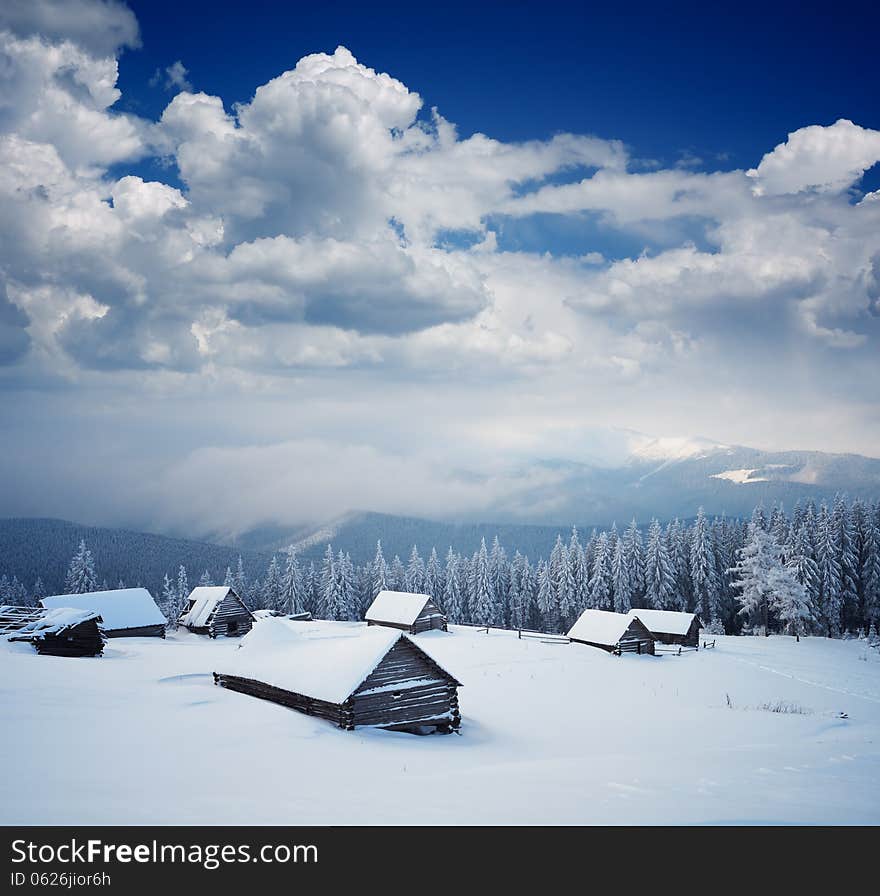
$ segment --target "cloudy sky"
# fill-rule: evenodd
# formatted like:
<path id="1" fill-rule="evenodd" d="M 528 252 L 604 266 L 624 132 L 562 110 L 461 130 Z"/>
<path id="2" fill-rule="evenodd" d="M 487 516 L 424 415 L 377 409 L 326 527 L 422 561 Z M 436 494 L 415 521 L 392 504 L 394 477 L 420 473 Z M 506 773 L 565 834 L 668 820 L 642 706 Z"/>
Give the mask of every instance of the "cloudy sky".
<path id="1" fill-rule="evenodd" d="M 880 112 L 876 104 L 876 27 L 768 14 L 709 19 L 689 9 L 661 23 L 654 15 L 572 14 L 544 3 L 539 23 L 533 7 L 450 4 L 442 16 L 335 4 L 326 12 L 250 2 L 219 16 L 210 3 L 8 0 L 0 8 L 0 394 L 3 404 L 2 515 L 45 515 L 187 532 L 319 519 L 352 507 L 435 516 L 471 515 L 533 484 L 538 460 L 611 461 L 633 447 L 632 431 L 665 436 L 693 435 L 764 448 L 809 448 L 880 455 Z"/>

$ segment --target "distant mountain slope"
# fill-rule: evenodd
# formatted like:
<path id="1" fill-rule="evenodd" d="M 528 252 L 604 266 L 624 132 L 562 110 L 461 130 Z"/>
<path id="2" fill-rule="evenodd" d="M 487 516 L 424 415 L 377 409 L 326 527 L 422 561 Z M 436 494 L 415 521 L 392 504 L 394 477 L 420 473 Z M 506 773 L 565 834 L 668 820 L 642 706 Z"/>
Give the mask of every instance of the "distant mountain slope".
<path id="1" fill-rule="evenodd" d="M 527 525 L 512 523 L 453 523 L 367 512 L 354 512 L 310 530 L 298 530 L 296 537 L 278 539 L 260 545 L 261 550 L 270 552 L 283 550 L 292 543 L 301 559 L 320 560 L 328 543 L 349 553 L 355 563 L 364 563 L 375 555 L 377 538 L 382 540 L 383 553 L 389 562 L 396 553 L 406 563 L 413 545 L 417 545 L 422 556 L 426 559 L 432 547 L 436 547 L 442 563 L 449 547 L 463 554 L 471 554 L 479 548 L 481 539 L 485 538 L 489 547 L 496 533 L 510 556 L 516 549 L 534 559 L 548 555 L 559 534 L 568 540 L 571 530 L 571 525 Z"/>
<path id="2" fill-rule="evenodd" d="M 450 544 L 458 551 L 470 553 L 478 547 L 481 536 L 490 539 L 497 533 L 509 552 L 518 549 L 533 558 L 548 555 L 558 532 L 567 536 L 574 521 L 587 536 L 593 527 L 626 526 L 634 516 L 643 528 L 655 516 L 664 523 L 673 518 L 692 519 L 701 505 L 707 514 L 748 517 L 756 505 L 763 502 L 768 508 L 779 502 L 790 510 L 798 500 L 831 501 L 838 492 L 868 500 L 880 499 L 880 460 L 856 455 L 836 455 L 810 451 L 768 452 L 745 447 L 721 445 L 705 439 L 659 439 L 645 442 L 615 466 L 599 466 L 562 461 L 539 464 L 553 473 L 548 483 L 518 492 L 514 498 L 492 505 L 483 516 L 498 523 L 448 522 L 357 511 L 311 527 L 266 526 L 241 534 L 236 542 L 262 552 L 281 550 L 292 543 L 303 558 L 318 558 L 329 542 L 350 552 L 357 563 L 373 556 L 377 538 L 381 538 L 387 559 L 398 553 L 404 561 L 414 543 L 424 555 L 434 546 L 443 553 Z"/>
<path id="3" fill-rule="evenodd" d="M 187 567 L 190 585 L 194 586 L 206 568 L 211 572 L 216 581 L 222 582 L 227 566 L 235 568 L 240 552 L 248 578 L 264 574 L 269 557 L 254 551 L 240 551 L 235 548 L 120 529 L 92 527 L 55 519 L 19 519 L 0 520 L 0 574 L 16 575 L 29 589 L 40 575 L 49 594 L 61 592 L 69 562 L 81 539 L 85 539 L 94 556 L 99 582 L 105 578 L 110 587 L 115 587 L 121 577 L 128 586 L 143 585 L 156 597 L 160 597 L 165 572 L 175 578 L 180 564 Z"/>

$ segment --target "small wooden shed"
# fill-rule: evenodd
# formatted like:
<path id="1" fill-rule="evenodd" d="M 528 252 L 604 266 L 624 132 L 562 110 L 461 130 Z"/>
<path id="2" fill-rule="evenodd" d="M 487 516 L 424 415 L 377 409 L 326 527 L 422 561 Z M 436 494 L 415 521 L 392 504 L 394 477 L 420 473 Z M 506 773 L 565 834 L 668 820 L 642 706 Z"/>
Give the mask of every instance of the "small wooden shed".
<path id="1" fill-rule="evenodd" d="M 157 637 L 164 638 L 167 620 L 146 588 L 127 588 L 78 594 L 64 594 L 43 598 L 41 602 L 46 609 L 69 607 L 92 611 L 101 616 L 105 635 L 109 638 L 130 637 Z"/>
<path id="2" fill-rule="evenodd" d="M 21 627 L 9 640 L 31 642 L 40 655 L 83 657 L 100 655 L 103 651 L 104 639 L 100 625 L 102 619 L 96 612 L 75 608 L 58 608 L 43 611 L 39 618 Z"/>
<path id="3" fill-rule="evenodd" d="M 264 699 L 328 721 L 348 731 L 363 726 L 420 733 L 448 732 L 461 726 L 457 690 L 461 683 L 422 647 L 401 632 L 382 627 L 353 629 L 337 623 L 338 633 L 328 629 L 328 624 L 294 623 L 284 619 L 274 618 L 261 620 L 228 660 L 222 671 L 213 673 L 216 685 Z"/>
<path id="4" fill-rule="evenodd" d="M 213 638 L 222 636 L 235 637 L 247 634 L 251 629 L 255 621 L 253 615 L 244 604 L 234 589 L 226 586 L 198 586 L 190 592 L 188 608 L 181 617 L 179 624 L 198 634 L 207 634 Z"/>
<path id="5" fill-rule="evenodd" d="M 594 609 L 586 609 L 567 633 L 570 640 L 618 653 L 631 652 L 654 655 L 654 640 L 649 630 L 634 613 L 624 614 Z"/>
<path id="6" fill-rule="evenodd" d="M 447 631 L 447 619 L 433 602 L 430 596 L 423 594 L 383 590 L 378 594 L 365 614 L 365 618 L 369 625 L 380 625 L 394 628 L 414 634 L 425 631 L 434 630 Z"/>
<path id="7" fill-rule="evenodd" d="M 664 644 L 688 646 L 697 648 L 699 644 L 699 632 L 703 626 L 699 617 L 694 613 L 649 609 L 639 609 L 634 612 L 642 623 L 647 627 L 656 641 Z"/>

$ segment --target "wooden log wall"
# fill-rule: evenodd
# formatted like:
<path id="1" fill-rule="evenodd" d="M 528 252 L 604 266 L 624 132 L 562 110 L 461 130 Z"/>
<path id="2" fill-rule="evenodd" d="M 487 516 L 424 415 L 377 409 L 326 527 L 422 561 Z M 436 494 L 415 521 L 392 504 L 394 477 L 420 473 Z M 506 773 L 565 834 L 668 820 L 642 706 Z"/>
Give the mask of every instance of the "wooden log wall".
<path id="1" fill-rule="evenodd" d="M 235 623 L 235 629 L 231 636 L 239 637 L 250 631 L 253 625 L 253 618 L 245 606 L 233 593 L 229 593 L 218 605 L 213 612 L 209 625 L 211 637 L 221 637 L 229 635 L 230 623 Z"/>

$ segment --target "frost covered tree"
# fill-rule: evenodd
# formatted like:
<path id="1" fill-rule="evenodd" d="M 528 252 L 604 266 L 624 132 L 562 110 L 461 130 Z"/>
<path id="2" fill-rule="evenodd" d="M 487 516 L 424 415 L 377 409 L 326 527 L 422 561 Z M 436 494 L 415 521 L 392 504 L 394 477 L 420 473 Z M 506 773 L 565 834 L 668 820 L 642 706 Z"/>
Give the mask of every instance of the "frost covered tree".
<path id="1" fill-rule="evenodd" d="M 84 539 L 79 542 L 78 550 L 71 560 L 65 579 L 65 593 L 74 594 L 93 592 L 97 590 L 98 584 L 94 561 L 91 552 L 88 548 Z"/>
<path id="2" fill-rule="evenodd" d="M 280 602 L 279 609 L 289 615 L 301 613 L 305 611 L 303 596 L 303 586 L 302 575 L 294 546 L 288 546 L 286 553 L 285 566 L 280 583 Z"/>
<path id="3" fill-rule="evenodd" d="M 830 519 L 831 534 L 840 572 L 840 594 L 841 628 L 846 631 L 856 630 L 859 626 L 859 611 L 856 579 L 858 563 L 850 513 L 844 500 L 840 495 L 836 497 Z"/>
<path id="4" fill-rule="evenodd" d="M 700 507 L 691 534 L 690 570 L 695 604 L 694 608 L 701 616 L 704 621 L 712 620 L 717 614 L 717 599 L 718 593 L 717 566 L 711 532 L 702 507 Z"/>
<path id="5" fill-rule="evenodd" d="M 806 525 L 802 522 L 793 535 L 787 550 L 787 556 L 788 564 L 792 569 L 798 581 L 804 589 L 805 596 L 810 608 L 810 617 L 814 622 L 818 615 L 820 603 L 820 575 L 819 568 L 812 555 L 812 550 Z"/>
<path id="6" fill-rule="evenodd" d="M 399 556 L 395 555 L 393 558 L 388 571 L 388 586 L 391 590 L 402 591 L 406 591 L 406 570 Z"/>
<path id="7" fill-rule="evenodd" d="M 182 614 L 182 609 L 178 601 L 177 590 L 167 573 L 164 578 L 162 592 L 162 609 L 167 619 L 169 627 L 173 629 L 177 628 L 180 617 Z"/>
<path id="8" fill-rule="evenodd" d="M 614 604 L 616 612 L 628 612 L 632 607 L 632 591 L 631 576 L 627 561 L 627 556 L 623 539 L 618 539 L 614 551 L 611 562 L 611 571 L 614 596 Z"/>
<path id="9" fill-rule="evenodd" d="M 589 574 L 584 550 L 580 543 L 577 529 L 573 527 L 568 547 L 568 562 L 570 587 L 572 591 L 570 600 L 572 624 L 589 604 Z"/>
<path id="10" fill-rule="evenodd" d="M 489 557 L 489 573 L 493 604 L 493 617 L 499 625 L 506 623 L 505 614 L 510 584 L 510 568 L 506 553 L 497 535 L 493 539 L 492 548 Z"/>
<path id="11" fill-rule="evenodd" d="M 31 606 L 39 606 L 41 601 L 46 595 L 46 590 L 42 578 L 38 576 L 34 584 L 32 591 L 32 597 Z"/>
<path id="12" fill-rule="evenodd" d="M 233 576 L 232 587 L 238 596 L 244 601 L 248 593 L 248 581 L 244 569 L 242 557 L 239 554 L 236 570 Z"/>
<path id="13" fill-rule="evenodd" d="M 177 606 L 182 607 L 187 604 L 190 592 L 187 575 L 187 571 L 185 565 L 180 565 L 178 573 L 177 584 L 177 591 L 178 599 Z"/>
<path id="14" fill-rule="evenodd" d="M 554 632 L 558 631 L 558 610 L 556 606 L 556 601 L 550 581 L 550 575 L 547 563 L 540 559 L 537 569 L 536 578 L 536 603 L 539 614 L 540 613 L 545 631 Z"/>
<path id="15" fill-rule="evenodd" d="M 381 540 L 377 541 L 376 553 L 373 562 L 373 577 L 372 598 L 375 599 L 379 592 L 384 590 L 388 590 L 388 572 L 387 565 L 382 551 Z"/>
<path id="16" fill-rule="evenodd" d="M 624 556 L 629 573 L 631 602 L 633 606 L 642 606 L 644 597 L 644 549 L 642 536 L 634 517 L 623 536 L 625 552 Z"/>
<path id="17" fill-rule="evenodd" d="M 281 611 L 283 607 L 281 581 L 281 573 L 277 559 L 277 555 L 273 555 L 267 570 L 265 579 L 262 586 L 261 601 L 262 608 L 272 611 Z"/>
<path id="18" fill-rule="evenodd" d="M 590 604 L 593 608 L 609 610 L 613 608 L 613 589 L 611 565 L 607 533 L 603 531 L 599 535 L 597 540 L 593 565 L 589 584 Z"/>
<path id="19" fill-rule="evenodd" d="M 818 613 L 819 621 L 827 636 L 831 637 L 840 633 L 841 623 L 841 569 L 835 542 L 833 521 L 824 502 L 820 508 L 817 524 L 816 557 L 819 573 L 819 590 Z"/>
<path id="20" fill-rule="evenodd" d="M 198 585 L 201 587 L 210 587 L 214 585 L 213 579 L 209 571 L 206 569 L 203 573 L 199 580 Z"/>
<path id="21" fill-rule="evenodd" d="M 769 634 L 769 612 L 771 607 L 772 585 L 772 574 L 781 564 L 779 557 L 779 547 L 771 534 L 756 521 L 749 523 L 749 538 L 741 550 L 738 563 L 731 569 L 733 586 L 740 591 L 741 614 L 748 617 L 755 626 L 760 626 L 765 634 Z"/>
<path id="22" fill-rule="evenodd" d="M 332 544 L 327 544 L 322 570 L 320 588 L 320 602 L 318 608 L 318 614 L 320 618 L 332 620 L 346 619 L 346 611 L 345 598 L 342 588 L 341 570 L 338 569 L 338 563 L 334 555 Z"/>
<path id="23" fill-rule="evenodd" d="M 798 580 L 796 571 L 794 567 L 777 562 L 770 569 L 768 586 L 773 607 L 783 626 L 783 631 L 794 636 L 799 641 L 801 635 L 808 633 L 813 621 L 813 610 L 804 587 Z"/>
<path id="24" fill-rule="evenodd" d="M 674 578 L 663 533 L 659 523 L 655 517 L 649 527 L 645 559 L 645 596 L 648 607 L 665 610 L 679 609 L 675 598 Z"/>
<path id="25" fill-rule="evenodd" d="M 442 606 L 443 586 L 443 577 L 437 553 L 436 548 L 432 547 L 426 567 L 424 585 L 425 593 L 429 595 L 437 606 Z"/>
<path id="26" fill-rule="evenodd" d="M 529 578 L 528 561 L 520 552 L 516 551 L 511 565 L 507 615 L 511 627 L 517 629 L 527 628 L 530 620 L 531 603 L 529 591 Z"/>
<path id="27" fill-rule="evenodd" d="M 455 553 L 450 545 L 446 558 L 445 583 L 443 596 L 440 603 L 447 618 L 450 623 L 460 623 L 465 622 L 465 597 L 462 585 L 460 559 Z"/>
<path id="28" fill-rule="evenodd" d="M 418 551 L 417 546 L 413 545 L 406 571 L 405 582 L 405 590 L 411 593 L 415 593 L 419 594 L 424 592 L 425 567 L 424 562 Z"/>
<path id="29" fill-rule="evenodd" d="M 475 553 L 472 564 L 469 586 L 469 607 L 471 620 L 478 625 L 497 625 L 495 604 L 491 586 L 488 551 L 483 537 L 479 551 Z"/>

